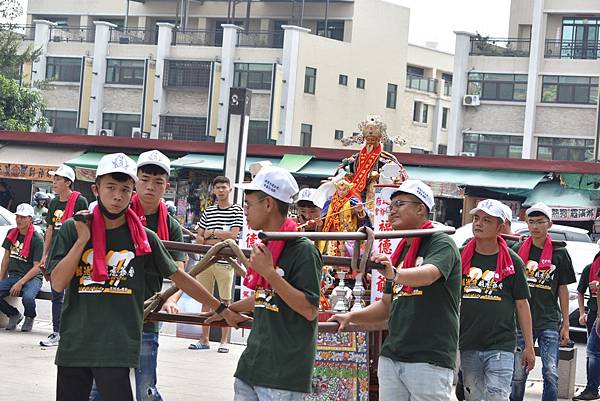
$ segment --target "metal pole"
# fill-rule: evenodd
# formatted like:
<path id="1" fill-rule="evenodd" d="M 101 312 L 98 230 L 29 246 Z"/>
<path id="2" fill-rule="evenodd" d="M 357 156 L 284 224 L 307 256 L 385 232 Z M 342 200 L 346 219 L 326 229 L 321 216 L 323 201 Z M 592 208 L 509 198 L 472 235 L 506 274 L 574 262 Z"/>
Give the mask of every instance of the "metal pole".
<path id="1" fill-rule="evenodd" d="M 328 17 L 329 0 L 326 0 L 325 17 L 325 37 L 329 37 Z"/>
<path id="2" fill-rule="evenodd" d="M 305 0 L 302 0 L 302 6 L 301 11 L 300 24 L 299 26 L 303 27 L 304 12 Z"/>
<path id="3" fill-rule="evenodd" d="M 247 34 L 250 30 L 250 22 L 251 4 L 251 0 L 247 0 L 246 15 L 246 19 L 245 28 Z"/>
<path id="4" fill-rule="evenodd" d="M 313 240 L 367 240 L 367 234 L 363 232 L 258 232 L 258 238 L 264 241 L 273 240 L 292 240 L 300 238 L 307 238 Z M 374 233 L 374 239 L 388 239 L 429 236 L 435 233 L 440 232 L 451 234 L 455 232 L 455 227 L 439 227 L 441 228 L 407 230 L 383 231 Z"/>
<path id="5" fill-rule="evenodd" d="M 130 7 L 130 0 L 126 0 L 126 11 L 124 23 L 124 29 L 126 30 L 128 27 L 129 9 Z"/>

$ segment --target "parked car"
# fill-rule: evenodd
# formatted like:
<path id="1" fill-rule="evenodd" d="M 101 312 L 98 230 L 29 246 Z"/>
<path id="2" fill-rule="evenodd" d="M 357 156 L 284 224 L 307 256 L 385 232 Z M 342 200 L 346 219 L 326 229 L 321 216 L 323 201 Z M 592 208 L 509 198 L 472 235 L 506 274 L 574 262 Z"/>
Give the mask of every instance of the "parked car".
<path id="1" fill-rule="evenodd" d="M 0 206 L 0 244 L 3 242 L 9 230 L 16 227 L 16 222 L 15 215 L 11 212 L 3 207 Z M 0 259 L 1 261 L 4 254 L 4 248 L 0 247 Z"/>

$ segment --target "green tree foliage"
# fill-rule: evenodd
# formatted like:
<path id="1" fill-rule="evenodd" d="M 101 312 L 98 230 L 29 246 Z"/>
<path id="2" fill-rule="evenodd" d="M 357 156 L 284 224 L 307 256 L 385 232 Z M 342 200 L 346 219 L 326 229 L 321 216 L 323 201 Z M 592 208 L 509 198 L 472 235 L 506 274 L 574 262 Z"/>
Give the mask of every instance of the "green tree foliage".
<path id="1" fill-rule="evenodd" d="M 31 131 L 34 126 L 41 128 L 47 127 L 46 120 L 42 115 L 44 108 L 44 101 L 41 94 L 38 90 L 26 88 L 21 86 L 14 80 L 0 75 L 0 130 L 25 131 Z"/>

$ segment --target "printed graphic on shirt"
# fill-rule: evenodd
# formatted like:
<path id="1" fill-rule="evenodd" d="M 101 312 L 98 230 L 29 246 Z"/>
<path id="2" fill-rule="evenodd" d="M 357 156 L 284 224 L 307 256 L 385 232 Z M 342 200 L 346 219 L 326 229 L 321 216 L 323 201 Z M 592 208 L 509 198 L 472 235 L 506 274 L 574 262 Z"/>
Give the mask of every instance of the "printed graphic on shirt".
<path id="1" fill-rule="evenodd" d="M 401 284 L 395 283 L 393 289 L 393 301 L 400 297 L 423 296 L 423 291 L 418 288 L 413 288 L 412 291 L 407 292 L 405 286 Z M 424 260 L 422 256 L 418 256 L 415 263 L 415 267 L 421 266 Z M 399 269 L 402 269 L 404 264 L 404 260 L 399 264 Z"/>
<path id="2" fill-rule="evenodd" d="M 64 210 L 56 209 L 52 217 L 52 224 L 55 230 L 59 230 L 62 225 L 61 221 L 64 213 Z"/>
<path id="3" fill-rule="evenodd" d="M 81 294 L 90 293 L 95 293 L 132 295 L 132 289 L 127 287 L 127 280 L 135 276 L 135 269 L 131 261 L 135 258 L 135 254 L 129 250 L 113 251 L 108 251 L 105 257 L 109 279 L 101 282 L 92 281 L 93 249 L 89 249 L 83 253 L 80 264 L 76 272 L 76 276 L 79 280 L 78 292 Z"/>
<path id="4" fill-rule="evenodd" d="M 11 244 L 10 251 L 10 258 L 12 258 L 19 261 L 26 262 L 27 262 L 27 258 L 23 257 L 22 255 L 23 245 L 24 245 L 21 241 L 17 240 L 16 240 L 14 244 Z"/>
<path id="5" fill-rule="evenodd" d="M 538 262 L 533 260 L 529 260 L 526 265 L 526 269 L 527 281 L 529 287 L 533 288 L 537 288 L 546 290 L 551 291 L 552 289 L 551 285 L 556 271 L 556 266 L 552 265 L 547 269 L 540 270 L 538 267 Z"/>
<path id="6" fill-rule="evenodd" d="M 264 308 L 267 310 L 274 312 L 279 312 L 279 307 L 274 303 L 275 299 L 274 298 L 276 294 L 274 290 L 270 289 L 257 288 L 255 292 L 255 308 Z"/>
<path id="7" fill-rule="evenodd" d="M 462 296 L 463 299 L 476 299 L 494 301 L 501 301 L 503 298 L 498 294 L 503 288 L 502 282 L 496 282 L 496 271 L 488 270 L 483 271 L 480 267 L 471 267 L 468 275 L 463 275 L 462 282 L 463 293 Z"/>

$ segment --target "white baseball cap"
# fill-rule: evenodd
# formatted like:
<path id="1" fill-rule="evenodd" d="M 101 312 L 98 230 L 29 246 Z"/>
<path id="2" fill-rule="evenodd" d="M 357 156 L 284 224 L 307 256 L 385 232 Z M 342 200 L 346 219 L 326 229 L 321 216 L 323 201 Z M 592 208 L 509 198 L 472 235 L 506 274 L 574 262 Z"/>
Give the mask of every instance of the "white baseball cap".
<path id="1" fill-rule="evenodd" d="M 433 192 L 429 186 L 419 180 L 410 179 L 405 181 L 398 187 L 387 187 L 382 190 L 382 196 L 385 201 L 390 202 L 394 195 L 398 193 L 407 193 L 415 196 L 431 211 L 433 208 L 435 202 Z"/>
<path id="2" fill-rule="evenodd" d="M 96 172 L 96 178 L 105 175 L 115 173 L 122 173 L 129 176 L 137 183 L 138 180 L 136 163 L 128 156 L 122 153 L 116 153 L 112 154 L 107 154 L 100 159 Z"/>
<path id="3" fill-rule="evenodd" d="M 16 210 L 15 215 L 26 217 L 33 217 L 35 214 L 33 207 L 30 204 L 26 203 L 22 203 L 18 205 Z"/>
<path id="4" fill-rule="evenodd" d="M 143 166 L 148 165 L 155 165 L 165 170 L 168 175 L 170 174 L 170 159 L 161 152 L 157 150 L 152 150 L 143 153 L 139 156 L 137 164 L 138 169 Z"/>
<path id="5" fill-rule="evenodd" d="M 468 214 L 473 215 L 479 211 L 482 211 L 487 214 L 491 216 L 499 218 L 505 221 L 506 217 L 506 212 L 503 206 L 502 202 L 494 199 L 486 199 L 479 202 L 476 207 L 472 209 Z"/>
<path id="6" fill-rule="evenodd" d="M 504 211 L 505 215 L 504 217 L 505 221 L 512 221 L 513 213 L 512 214 L 512 209 L 507 205 L 503 203 L 502 202 L 502 207 Z"/>
<path id="7" fill-rule="evenodd" d="M 317 191 L 317 189 L 313 188 L 304 188 L 299 192 L 297 202 L 304 201 L 314 202 L 313 201 L 313 197 L 314 195 Z"/>
<path id="8" fill-rule="evenodd" d="M 550 220 L 552 220 L 552 209 L 548 206 L 542 202 L 538 202 L 526 210 L 526 216 L 528 216 L 532 213 L 535 212 L 539 212 L 543 214 Z"/>
<path id="9" fill-rule="evenodd" d="M 51 176 L 56 176 L 54 175 L 60 176 L 66 178 L 72 182 L 74 183 L 75 181 L 75 174 L 74 170 L 70 167 L 64 164 L 61 164 L 58 169 L 54 171 L 50 171 L 47 173 Z"/>
<path id="10" fill-rule="evenodd" d="M 235 184 L 235 187 L 245 190 L 255 190 L 260 191 L 276 199 L 289 204 L 293 203 L 293 197 L 298 193 L 299 189 L 297 182 L 291 174 L 286 170 L 282 168 L 274 166 L 263 166 L 250 183 L 241 183 Z"/>

